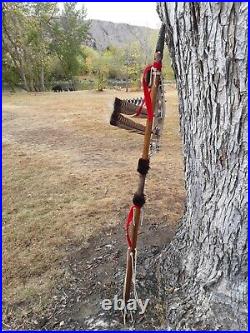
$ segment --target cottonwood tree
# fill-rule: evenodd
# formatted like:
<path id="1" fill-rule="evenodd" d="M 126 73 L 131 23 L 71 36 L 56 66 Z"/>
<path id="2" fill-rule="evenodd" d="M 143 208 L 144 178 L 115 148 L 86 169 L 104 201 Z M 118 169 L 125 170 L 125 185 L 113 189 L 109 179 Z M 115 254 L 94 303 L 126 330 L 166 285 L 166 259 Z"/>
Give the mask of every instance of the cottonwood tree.
<path id="1" fill-rule="evenodd" d="M 176 2 L 174 3 L 158 3 L 158 12 L 167 29 L 166 41 L 169 49 L 176 78 L 179 100 L 180 124 L 183 143 L 186 192 L 186 211 L 175 237 L 170 246 L 163 251 L 160 264 L 161 292 L 165 298 L 167 327 L 172 330 L 187 329 L 195 330 L 199 329 L 224 330 L 246 329 L 247 307 L 247 14 L 247 3 L 210 3 Z"/>
<path id="2" fill-rule="evenodd" d="M 45 91 L 45 83 L 53 74 L 53 66 L 58 58 L 64 75 L 64 78 L 70 78 L 80 73 L 85 59 L 84 53 L 82 51 L 82 45 L 87 37 L 88 25 L 85 20 L 86 16 L 86 12 L 83 6 L 79 10 L 76 3 L 65 3 L 62 12 L 59 12 L 58 3 L 54 2 L 17 2 L 9 3 L 5 2 L 2 7 L 3 17 L 2 29 L 3 31 L 3 40 L 2 44 L 3 48 L 4 60 L 2 63 L 4 67 L 4 79 L 12 83 L 16 78 L 14 74 L 18 74 L 25 90 L 30 91 Z"/>
<path id="3" fill-rule="evenodd" d="M 89 25 L 86 20 L 86 16 L 87 14 L 83 4 L 79 10 L 76 2 L 65 2 L 62 12 L 54 22 L 50 31 L 51 37 L 52 39 L 51 48 L 57 55 L 61 63 L 66 78 L 72 79 L 73 76 L 79 74 L 82 68 L 82 64 L 84 63 L 85 56 L 83 52 L 82 45 L 86 40 L 88 36 L 88 31 Z"/>
<path id="4" fill-rule="evenodd" d="M 23 46 L 25 43 L 26 38 L 26 34 L 21 33 L 27 30 L 27 22 L 24 13 L 26 8 L 22 4 L 14 3 L 13 4 L 7 3 L 2 3 L 2 28 L 3 34 L 2 43 L 2 47 L 4 58 L 3 64 L 7 73 L 3 70 L 4 77 L 8 77 L 10 71 L 14 67 L 24 84 L 24 88 L 28 91 L 30 90 L 28 79 L 28 69 L 26 65 L 27 51 Z"/>
<path id="5" fill-rule="evenodd" d="M 4 78 L 8 78 L 8 74 L 14 70 L 19 76 L 23 84 L 25 90 L 30 91 L 45 91 L 45 73 L 48 65 L 51 52 L 50 47 L 51 40 L 48 34 L 48 28 L 57 13 L 57 3 L 21 3 L 15 2 L 13 3 L 3 3 L 3 18 L 2 22 L 3 32 L 3 52 L 5 61 L 4 62 L 4 74 L 6 70 L 7 72 Z"/>

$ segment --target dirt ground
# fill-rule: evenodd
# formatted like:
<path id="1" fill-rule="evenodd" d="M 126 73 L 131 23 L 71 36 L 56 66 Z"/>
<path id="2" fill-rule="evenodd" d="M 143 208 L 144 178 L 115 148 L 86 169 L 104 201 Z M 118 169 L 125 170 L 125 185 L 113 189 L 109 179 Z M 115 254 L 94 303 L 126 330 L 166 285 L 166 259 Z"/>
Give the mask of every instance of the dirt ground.
<path id="1" fill-rule="evenodd" d="M 114 293 L 122 293 L 126 256 L 126 244 L 123 226 L 137 185 L 137 163 L 142 147 L 142 136 L 112 127 L 109 122 L 114 97 L 127 98 L 138 97 L 138 93 L 127 93 L 120 91 L 105 91 L 101 93 L 93 91 L 79 91 L 75 92 L 29 94 L 23 93 L 3 95 L 3 246 L 3 329 L 74 329 L 95 328 L 99 325 L 93 325 L 93 316 L 100 312 L 100 301 L 106 294 L 113 298 Z M 168 86 L 166 91 L 167 113 L 161 151 L 151 159 L 151 168 L 146 183 L 146 203 L 144 211 L 144 223 L 141 229 L 138 247 L 139 254 L 138 265 L 141 288 L 145 279 L 145 272 L 140 271 L 140 263 L 156 253 L 172 239 L 177 223 L 183 212 L 185 196 L 183 177 L 183 170 L 176 91 L 172 86 Z M 113 314 L 114 326 L 122 322 L 119 314 Z M 159 323 L 150 323 L 151 327 L 156 327 Z"/>

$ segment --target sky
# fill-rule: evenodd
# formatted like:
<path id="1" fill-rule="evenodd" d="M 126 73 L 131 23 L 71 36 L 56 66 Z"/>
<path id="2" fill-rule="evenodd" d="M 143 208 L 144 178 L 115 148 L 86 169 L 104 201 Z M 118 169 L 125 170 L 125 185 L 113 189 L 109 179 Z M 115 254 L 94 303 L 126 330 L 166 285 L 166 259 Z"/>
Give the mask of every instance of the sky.
<path id="1" fill-rule="evenodd" d="M 156 11 L 156 2 L 83 2 L 88 13 L 87 18 L 90 19 L 96 19 L 114 22 L 122 23 L 126 23 L 134 25 L 145 26 L 153 28 L 160 28 L 160 20 Z"/>

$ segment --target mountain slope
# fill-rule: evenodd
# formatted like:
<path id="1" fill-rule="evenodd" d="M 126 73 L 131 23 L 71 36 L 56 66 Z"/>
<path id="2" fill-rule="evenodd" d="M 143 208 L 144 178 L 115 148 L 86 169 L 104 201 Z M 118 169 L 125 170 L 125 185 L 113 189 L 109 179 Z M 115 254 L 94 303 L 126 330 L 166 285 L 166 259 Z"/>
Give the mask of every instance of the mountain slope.
<path id="1" fill-rule="evenodd" d="M 147 45 L 149 40 L 152 35 L 156 30 L 149 28 L 145 27 L 135 26 L 123 23 L 115 23 L 106 21 L 96 20 L 90 20 L 90 28 L 89 32 L 91 37 L 89 44 L 98 50 L 102 50 L 112 45 L 118 47 L 122 47 L 130 43 L 135 41 L 139 41 L 142 46 Z"/>

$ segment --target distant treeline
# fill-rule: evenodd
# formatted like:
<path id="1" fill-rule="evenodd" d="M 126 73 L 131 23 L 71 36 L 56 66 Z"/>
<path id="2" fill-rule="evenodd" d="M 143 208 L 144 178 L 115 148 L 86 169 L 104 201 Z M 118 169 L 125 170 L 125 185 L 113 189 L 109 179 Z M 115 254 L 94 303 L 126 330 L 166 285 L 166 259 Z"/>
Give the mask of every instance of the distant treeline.
<path id="1" fill-rule="evenodd" d="M 89 26 L 84 5 L 79 9 L 76 2 L 65 2 L 61 11 L 57 3 L 53 2 L 14 2 L 12 3 L 3 3 L 3 18 L 2 22 L 3 40 L 3 56 L 2 61 L 3 85 L 14 91 L 18 86 L 28 91 L 42 91 L 49 90 L 58 82 L 66 81 L 71 82 L 80 89 L 88 88 L 87 82 L 91 82 L 90 87 L 102 90 L 112 82 L 123 82 L 122 86 L 139 86 L 141 73 L 146 63 L 151 61 L 150 56 L 153 52 L 156 39 L 156 35 L 149 35 L 147 49 L 143 50 L 138 40 L 122 48 L 109 47 L 103 51 L 98 51 L 87 46 L 89 38 Z M 173 75 L 168 54 L 164 58 L 164 70 L 166 79 L 173 80 Z"/>

